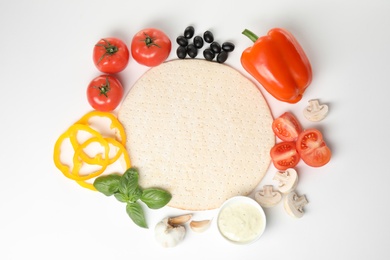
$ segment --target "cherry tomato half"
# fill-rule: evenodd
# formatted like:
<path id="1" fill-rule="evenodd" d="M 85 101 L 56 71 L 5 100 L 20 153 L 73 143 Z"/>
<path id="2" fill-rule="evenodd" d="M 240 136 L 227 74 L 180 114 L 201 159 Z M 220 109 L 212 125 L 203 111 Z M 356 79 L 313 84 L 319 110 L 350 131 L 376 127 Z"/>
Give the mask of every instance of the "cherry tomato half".
<path id="1" fill-rule="evenodd" d="M 93 50 L 93 59 L 94 63 L 98 70 L 104 73 L 113 74 L 117 73 L 123 70 L 127 67 L 129 60 L 129 51 L 127 45 L 121 40 L 117 38 L 108 38 L 102 39 L 96 44 Z"/>
<path id="2" fill-rule="evenodd" d="M 123 98 L 124 92 L 122 85 L 118 79 L 113 76 L 109 75 L 102 75 L 93 79 L 90 83 L 87 89 L 87 96 L 89 104 L 96 110 L 108 112 L 114 110 L 119 104 Z"/>
<path id="3" fill-rule="evenodd" d="M 296 144 L 298 153 L 299 153 L 303 161 L 308 165 L 314 167 L 318 167 L 322 166 L 326 164 L 330 161 L 331 155 L 331 151 L 326 144 L 320 131 L 316 129 L 307 129 L 302 132 L 298 137 Z"/>
<path id="4" fill-rule="evenodd" d="M 271 149 L 270 153 L 274 166 L 279 170 L 286 170 L 286 169 L 295 167 L 298 163 L 300 159 L 300 156 L 296 149 L 296 143 L 294 142 L 280 142 L 282 143 L 278 143 L 272 148 Z"/>
<path id="5" fill-rule="evenodd" d="M 134 59 L 139 63 L 143 65 L 151 67 L 159 65 L 167 59 L 171 51 L 171 42 L 169 38 L 165 33 L 160 30 L 153 28 L 147 28 L 140 31 L 136 34 L 134 36 L 131 43 L 131 52 Z"/>
<path id="6" fill-rule="evenodd" d="M 295 116 L 291 113 L 289 112 L 285 112 L 280 116 L 273 121 L 272 126 L 273 131 L 277 137 L 283 141 L 294 141 L 298 138 L 298 134 L 302 132 L 302 128 L 299 122 Z"/>

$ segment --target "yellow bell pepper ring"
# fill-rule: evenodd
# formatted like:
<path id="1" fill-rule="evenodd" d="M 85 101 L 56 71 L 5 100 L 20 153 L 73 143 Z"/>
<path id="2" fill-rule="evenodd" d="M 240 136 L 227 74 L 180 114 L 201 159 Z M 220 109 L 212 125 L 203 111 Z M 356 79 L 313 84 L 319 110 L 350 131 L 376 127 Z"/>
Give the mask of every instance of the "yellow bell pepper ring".
<path id="1" fill-rule="evenodd" d="M 111 144 L 114 146 L 118 149 L 115 156 L 111 158 L 109 158 L 109 164 L 113 164 L 115 162 L 120 158 L 122 154 L 124 158 L 125 167 L 123 168 L 127 169 L 131 167 L 130 157 L 128 153 L 126 148 L 122 145 L 123 144 L 112 138 L 105 138 L 105 140 L 109 143 L 107 144 Z"/>
<path id="2" fill-rule="evenodd" d="M 73 168 L 71 172 L 72 176 L 71 179 L 81 181 L 90 179 L 98 176 L 102 174 L 106 169 L 109 164 L 109 145 L 105 139 L 100 138 L 100 136 L 94 136 L 89 139 L 80 145 L 76 150 L 73 157 Z M 85 154 L 84 149 L 88 147 L 90 144 L 98 142 L 100 145 L 104 147 L 104 155 L 102 158 L 102 154 L 97 154 L 93 159 L 93 164 L 101 166 L 101 168 L 92 172 L 87 175 L 81 175 L 80 172 L 81 168 L 86 164 L 84 160 L 80 158 L 80 154 Z"/>
<path id="3" fill-rule="evenodd" d="M 86 114 L 74 124 L 69 127 L 58 139 L 55 144 L 53 158 L 56 166 L 66 177 L 75 181 L 81 186 L 91 190 L 96 191 L 92 179 L 97 177 L 104 173 L 110 165 L 123 158 L 122 167 L 126 169 L 131 167 L 130 157 L 125 147 L 126 141 L 126 137 L 124 129 L 122 125 L 119 121 L 112 113 L 97 111 L 93 111 Z M 103 117 L 109 119 L 111 123 L 109 128 L 115 130 L 115 137 L 107 136 L 103 136 L 98 129 L 92 128 L 94 127 L 90 121 L 92 117 Z M 74 155 L 68 164 L 63 162 L 61 156 L 64 142 L 68 138 Z M 88 173 L 88 167 L 92 167 L 93 171 Z M 95 147 L 97 143 L 100 147 L 96 152 Z M 100 166 L 97 170 L 95 166 Z"/>
<path id="4" fill-rule="evenodd" d="M 57 140 L 54 147 L 53 159 L 56 166 L 65 176 L 71 179 L 76 180 L 81 180 L 84 178 L 78 177 L 72 172 L 74 171 L 70 169 L 80 167 L 78 160 L 73 160 L 74 165 L 73 166 L 66 164 L 61 161 L 61 148 L 64 141 L 69 138 L 75 154 L 77 150 L 78 157 L 86 146 L 92 142 L 92 140 L 99 143 L 105 147 L 105 151 L 106 155 L 104 157 L 100 156 L 96 156 L 93 158 L 87 157 L 91 159 L 86 161 L 86 163 L 91 164 L 103 164 L 102 161 L 107 161 L 105 164 L 108 164 L 108 151 L 109 151 L 107 142 L 99 133 L 88 126 L 80 124 L 74 124 L 67 129 Z M 77 142 L 77 134 L 81 131 L 87 132 L 93 136 L 81 145 Z"/>
<path id="5" fill-rule="evenodd" d="M 125 131 L 123 126 L 114 114 L 107 112 L 98 111 L 94 110 L 94 111 L 89 112 L 86 114 L 75 123 L 77 123 L 86 125 L 90 125 L 90 119 L 94 117 L 100 117 L 107 118 L 111 121 L 110 128 L 116 130 L 115 132 L 116 140 L 120 141 L 125 147 L 126 143 L 126 136 Z"/>
<path id="6" fill-rule="evenodd" d="M 110 164 L 115 162 L 117 160 L 121 159 L 121 155 L 122 156 L 124 165 L 122 167 L 125 169 L 129 169 L 131 166 L 130 157 L 125 147 L 119 142 L 112 138 L 105 138 L 108 143 L 113 145 L 117 147 L 119 149 L 115 156 L 109 159 L 110 163 Z M 93 181 L 91 184 L 91 180 L 77 180 L 76 182 L 82 187 L 89 189 L 93 191 L 96 191 L 96 189 L 93 185 Z M 79 153 L 81 154 L 79 155 L 83 154 L 85 153 Z"/>

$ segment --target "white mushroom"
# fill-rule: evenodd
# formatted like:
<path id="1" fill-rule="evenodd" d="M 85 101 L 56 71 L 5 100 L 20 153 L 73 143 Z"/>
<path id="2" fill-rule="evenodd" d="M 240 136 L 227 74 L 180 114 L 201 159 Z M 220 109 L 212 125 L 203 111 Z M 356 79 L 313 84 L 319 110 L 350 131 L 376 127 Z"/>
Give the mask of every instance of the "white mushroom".
<path id="1" fill-rule="evenodd" d="M 298 175 L 295 169 L 291 168 L 289 168 L 284 171 L 277 171 L 273 179 L 274 180 L 278 181 L 278 185 L 279 189 L 280 192 L 285 194 L 290 192 L 294 190 L 296 188 L 298 181 Z"/>
<path id="2" fill-rule="evenodd" d="M 188 215 L 184 215 L 176 217 L 172 217 L 164 218 L 163 220 L 156 224 L 155 229 L 155 239 L 164 247 L 173 247 L 180 243 L 184 239 L 186 232 L 186 228 L 182 225 L 191 218 L 191 214 L 186 214 Z"/>
<path id="3" fill-rule="evenodd" d="M 287 213 L 291 216 L 296 218 L 300 218 L 303 216 L 304 212 L 303 207 L 308 204 L 308 202 L 305 196 L 306 195 L 298 196 L 295 192 L 291 192 L 285 197 L 284 204 L 285 209 Z"/>
<path id="4" fill-rule="evenodd" d="M 190 228 L 195 232 L 199 233 L 203 232 L 208 229 L 211 223 L 211 221 L 209 220 L 200 220 L 198 221 L 191 221 L 190 224 Z"/>
<path id="5" fill-rule="evenodd" d="M 264 185 L 263 188 L 263 190 L 260 190 L 255 193 L 255 200 L 262 206 L 267 208 L 275 206 L 275 205 L 281 201 L 282 197 L 281 193 L 273 190 L 273 186 L 271 185 Z"/>
<path id="6" fill-rule="evenodd" d="M 328 106 L 324 104 L 320 104 L 318 100 L 316 99 L 311 99 L 313 100 L 309 100 L 309 106 L 306 107 L 303 112 L 304 116 L 310 121 L 311 121 L 315 122 L 320 121 L 325 118 L 328 113 Z"/>

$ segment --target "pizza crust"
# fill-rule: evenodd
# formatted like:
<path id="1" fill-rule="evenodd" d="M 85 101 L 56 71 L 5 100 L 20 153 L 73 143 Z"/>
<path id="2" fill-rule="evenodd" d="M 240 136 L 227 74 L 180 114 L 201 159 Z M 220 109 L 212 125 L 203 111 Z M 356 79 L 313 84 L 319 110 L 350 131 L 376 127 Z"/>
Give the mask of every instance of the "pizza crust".
<path id="1" fill-rule="evenodd" d="M 271 127 L 273 119 L 267 103 L 256 85 L 236 70 L 227 65 L 195 59 L 169 61 L 148 70 L 133 86 L 122 103 L 118 113 L 118 118 L 123 125 L 127 135 L 127 147 L 133 166 L 139 169 L 139 183 L 143 188 L 158 187 L 169 191 L 173 196 L 168 206 L 188 210 L 205 210 L 218 208 L 222 203 L 232 196 L 249 194 L 263 178 L 271 162 L 269 151 L 275 143 L 275 137 Z"/>

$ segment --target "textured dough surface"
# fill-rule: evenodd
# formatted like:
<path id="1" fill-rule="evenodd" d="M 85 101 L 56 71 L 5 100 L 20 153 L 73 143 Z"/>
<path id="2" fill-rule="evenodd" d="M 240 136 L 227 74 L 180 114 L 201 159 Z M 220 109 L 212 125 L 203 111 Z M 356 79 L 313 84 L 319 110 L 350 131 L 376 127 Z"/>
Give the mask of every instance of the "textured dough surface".
<path id="1" fill-rule="evenodd" d="M 262 180 L 271 162 L 269 151 L 276 141 L 271 126 L 273 119 L 267 103 L 255 84 L 230 66 L 198 59 L 186 59 L 169 61 L 148 70 L 132 87 L 123 102 L 118 113 L 118 118 L 124 126 L 127 136 L 127 148 L 133 166 L 139 169 L 141 187 L 159 187 L 172 193 L 172 199 L 168 206 L 188 210 L 205 210 L 217 208 L 230 197 L 238 195 L 248 195 Z"/>

